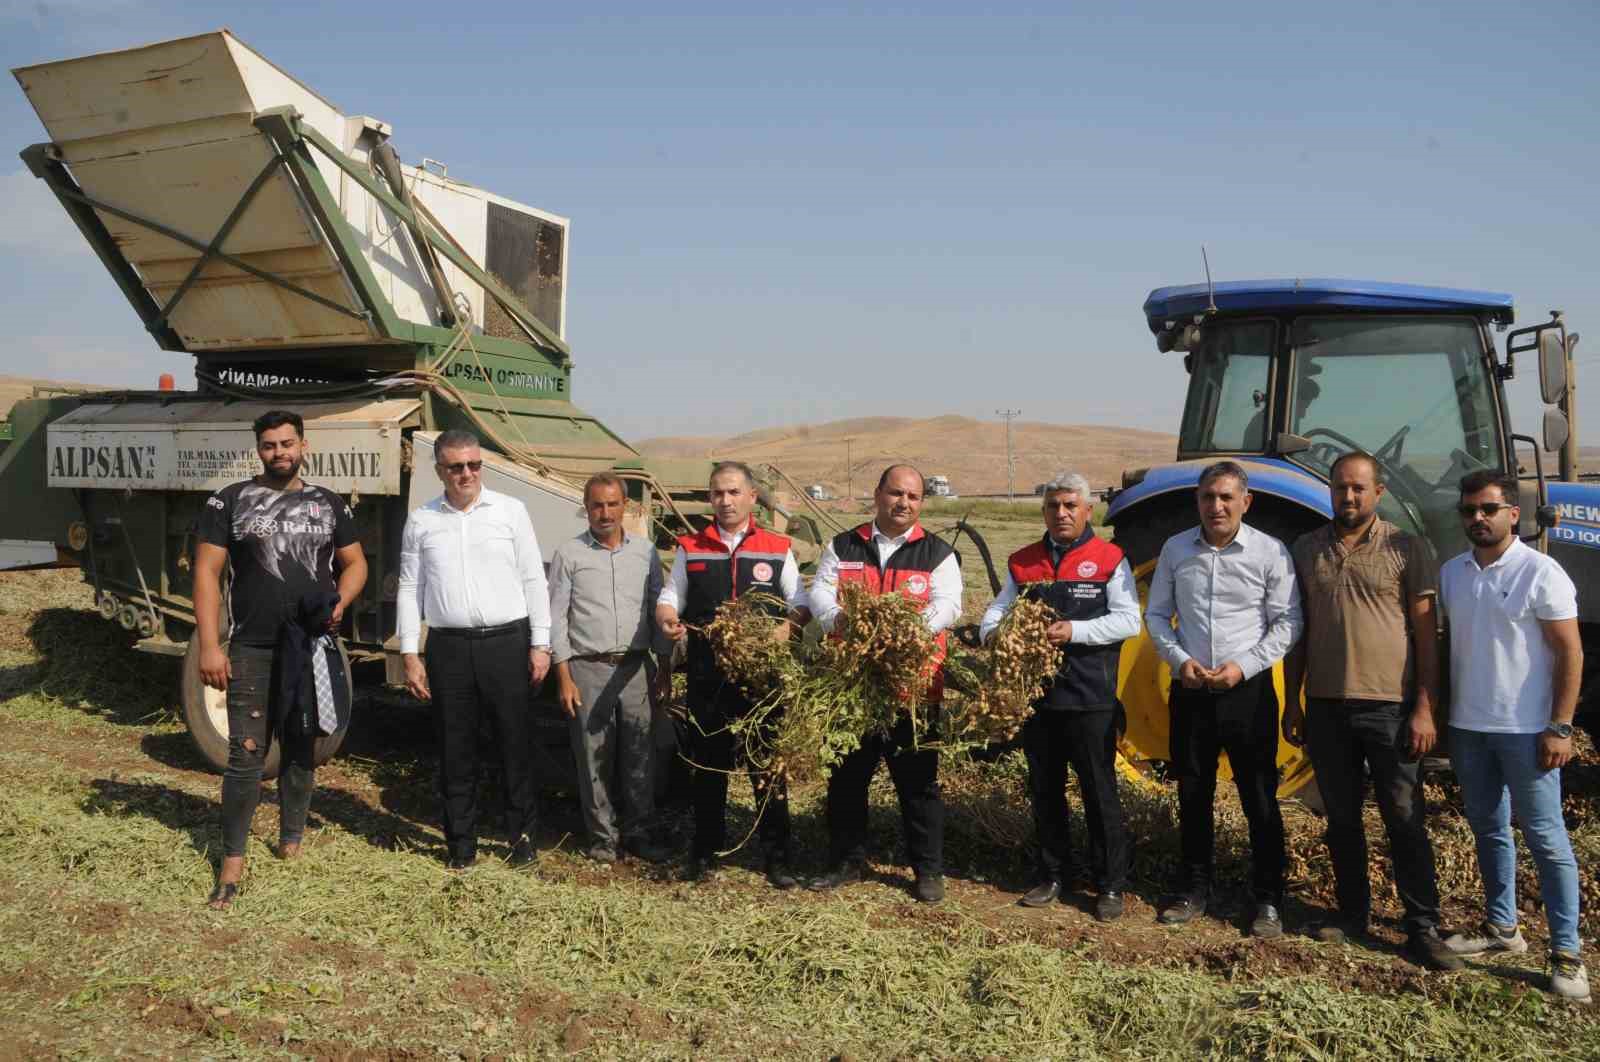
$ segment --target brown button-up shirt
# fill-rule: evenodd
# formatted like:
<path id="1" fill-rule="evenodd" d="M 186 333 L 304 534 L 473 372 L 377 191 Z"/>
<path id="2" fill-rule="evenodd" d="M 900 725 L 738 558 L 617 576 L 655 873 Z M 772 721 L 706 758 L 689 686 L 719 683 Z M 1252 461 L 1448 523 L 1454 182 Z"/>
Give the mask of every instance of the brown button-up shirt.
<path id="1" fill-rule="evenodd" d="M 1379 517 L 1354 548 L 1345 549 L 1332 522 L 1299 538 L 1292 549 L 1305 619 L 1306 693 L 1308 697 L 1395 702 L 1408 701 L 1413 694 L 1414 665 L 1408 606 L 1411 598 L 1437 594 L 1437 564 L 1427 540 L 1408 534 Z"/>

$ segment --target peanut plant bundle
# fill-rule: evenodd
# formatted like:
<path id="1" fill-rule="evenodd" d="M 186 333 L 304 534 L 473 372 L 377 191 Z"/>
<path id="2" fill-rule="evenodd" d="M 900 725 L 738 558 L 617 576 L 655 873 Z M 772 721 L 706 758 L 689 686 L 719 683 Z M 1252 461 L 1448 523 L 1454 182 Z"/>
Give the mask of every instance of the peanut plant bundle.
<path id="1" fill-rule="evenodd" d="M 723 672 L 752 698 L 751 711 L 729 725 L 749 764 L 790 781 L 805 782 L 823 778 L 870 733 L 887 734 L 908 712 L 916 725 L 934 674 L 935 640 L 921 617 L 922 604 L 901 594 L 875 594 L 861 586 L 845 584 L 838 595 L 843 612 L 833 634 L 803 656 L 773 641 L 773 619 L 764 604 L 748 598 L 726 602 L 706 631 Z"/>
<path id="2" fill-rule="evenodd" d="M 786 674 L 796 665 L 786 627 L 780 632 L 777 626 L 787 612 L 787 604 L 778 595 L 756 592 L 728 600 L 720 606 L 714 618 L 703 629 L 721 672 L 738 684 L 748 698 L 759 699 L 781 686 Z"/>
<path id="3" fill-rule="evenodd" d="M 1012 606 L 990 640 L 976 652 L 957 648 L 946 665 L 947 678 L 952 687 L 964 695 L 947 708 L 944 719 L 942 745 L 948 752 L 979 748 L 1011 740 L 1033 712 L 1033 704 L 1059 667 L 1061 650 L 1049 643 L 1046 630 L 1057 617 L 1045 602 L 1023 597 Z"/>

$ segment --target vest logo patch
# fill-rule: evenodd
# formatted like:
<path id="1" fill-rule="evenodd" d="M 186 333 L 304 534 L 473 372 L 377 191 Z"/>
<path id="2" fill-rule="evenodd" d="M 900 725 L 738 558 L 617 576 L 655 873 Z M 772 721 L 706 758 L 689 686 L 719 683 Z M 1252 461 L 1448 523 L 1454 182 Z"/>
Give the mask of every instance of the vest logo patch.
<path id="1" fill-rule="evenodd" d="M 708 570 L 706 562 L 689 562 L 685 569 L 690 572 L 699 572 Z"/>
<path id="2" fill-rule="evenodd" d="M 755 582 L 769 582 L 772 580 L 774 573 L 772 565 L 767 562 L 763 561 L 757 563 L 752 569 L 752 577 Z"/>
<path id="3" fill-rule="evenodd" d="M 840 561 L 838 567 L 839 571 L 843 572 L 848 571 L 863 571 L 865 567 L 865 563 L 860 561 Z"/>
<path id="4" fill-rule="evenodd" d="M 1080 563 L 1077 568 L 1077 575 L 1081 578 L 1092 578 L 1099 570 L 1098 565 L 1093 561 L 1087 560 Z"/>
<path id="5" fill-rule="evenodd" d="M 920 574 L 913 574 L 906 579 L 906 588 L 913 594 L 919 595 L 927 592 L 929 584 L 928 578 Z"/>

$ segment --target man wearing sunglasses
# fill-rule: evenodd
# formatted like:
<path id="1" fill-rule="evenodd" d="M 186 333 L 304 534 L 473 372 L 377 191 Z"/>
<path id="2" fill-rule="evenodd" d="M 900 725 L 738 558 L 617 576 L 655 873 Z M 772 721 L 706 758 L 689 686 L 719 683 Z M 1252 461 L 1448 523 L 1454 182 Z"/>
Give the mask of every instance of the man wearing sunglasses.
<path id="1" fill-rule="evenodd" d="M 531 763 L 528 690 L 541 684 L 550 667 L 550 606 L 541 552 L 524 504 L 483 487 L 481 446 L 473 433 L 453 430 L 442 433 L 435 442 L 436 470 L 445 492 L 410 514 L 403 531 L 397 601 L 397 626 L 408 691 L 433 705 L 440 756 L 439 777 L 449 866 L 461 870 L 476 861 L 479 717 L 486 710 L 495 722 L 504 768 L 512 867 L 526 867 L 534 863 L 535 789 Z M 420 624 L 429 624 L 425 661 L 419 654 Z"/>
<path id="2" fill-rule="evenodd" d="M 1459 515 L 1472 549 L 1448 561 L 1441 569 L 1441 603 L 1450 626 L 1452 695 L 1448 747 L 1474 837 L 1486 901 L 1485 922 L 1479 930 L 1452 935 L 1446 942 L 1456 953 L 1525 952 L 1528 946 L 1517 926 L 1516 853 L 1510 818 L 1514 811 L 1537 868 L 1550 934 L 1550 989 L 1557 996 L 1586 1003 L 1591 995 L 1578 937 L 1579 875 L 1563 817 L 1560 770 L 1572 757 L 1572 728 L 1583 665 L 1575 585 L 1555 560 L 1523 543 L 1517 533 L 1521 516 L 1517 479 L 1486 469 L 1461 479 Z"/>

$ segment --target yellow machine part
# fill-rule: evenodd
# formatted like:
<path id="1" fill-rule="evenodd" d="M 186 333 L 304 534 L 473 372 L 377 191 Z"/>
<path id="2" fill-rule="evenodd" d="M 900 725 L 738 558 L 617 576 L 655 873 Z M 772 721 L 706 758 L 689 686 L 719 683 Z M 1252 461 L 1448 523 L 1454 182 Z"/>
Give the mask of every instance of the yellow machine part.
<path id="1" fill-rule="evenodd" d="M 1127 762 L 1170 759 L 1170 721 L 1168 699 L 1172 676 L 1169 668 L 1159 655 L 1147 632 L 1141 631 L 1139 637 L 1124 644 L 1119 667 L 1119 695 L 1126 713 L 1127 729 L 1119 745 L 1120 754 Z M 1280 732 L 1277 758 L 1280 782 L 1278 793 L 1280 799 L 1295 796 L 1314 780 L 1314 772 L 1307 752 L 1284 742 Z M 1149 560 L 1134 571 L 1142 609 L 1146 605 L 1150 581 L 1157 562 Z M 1273 668 L 1273 682 L 1281 705 L 1283 701 L 1283 677 L 1281 662 Z M 1231 771 L 1225 753 L 1221 758 L 1219 777 L 1231 780 Z"/>

